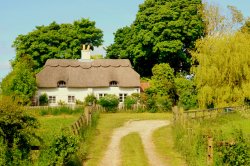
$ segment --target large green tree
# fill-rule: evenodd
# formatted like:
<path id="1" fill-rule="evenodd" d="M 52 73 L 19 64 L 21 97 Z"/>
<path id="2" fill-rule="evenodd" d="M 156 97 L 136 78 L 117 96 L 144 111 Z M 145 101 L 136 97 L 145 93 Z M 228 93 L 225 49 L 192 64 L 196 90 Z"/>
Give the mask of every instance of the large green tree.
<path id="1" fill-rule="evenodd" d="M 14 98 L 18 99 L 20 103 L 25 104 L 29 104 L 31 100 L 31 98 L 35 95 L 36 89 L 36 85 L 35 74 L 33 71 L 33 62 L 32 60 L 29 56 L 25 56 L 22 60 L 22 61 L 16 63 L 16 64 L 12 71 L 3 79 L 1 84 L 2 94 L 7 96 L 11 96 Z"/>
<path id="2" fill-rule="evenodd" d="M 168 62 L 176 71 L 184 70 L 188 71 L 190 67 L 190 56 L 189 49 L 194 48 L 194 42 L 204 34 L 204 28 L 199 7 L 201 4 L 201 0 L 147 0 L 142 4 L 141 4 L 135 20 L 131 26 L 118 29 L 115 34 L 114 43 L 107 48 L 107 58 L 129 58 L 137 71 L 143 76 L 148 76 L 152 74 L 151 70 L 155 64 Z"/>
<path id="3" fill-rule="evenodd" d="M 89 43 L 93 46 L 99 46 L 102 44 L 103 40 L 102 41 L 103 34 L 101 30 L 95 27 L 95 22 L 91 21 L 87 19 L 82 19 L 73 22 L 73 24 L 68 23 L 66 24 L 58 24 L 54 22 L 47 26 L 37 26 L 35 30 L 25 35 L 19 35 L 14 42 L 13 47 L 17 48 L 16 49 L 16 57 L 13 62 L 13 66 L 25 56 L 29 56 L 33 59 L 34 63 L 34 69 L 38 69 L 42 67 L 48 58 L 49 59 L 53 58 L 60 59 L 75 59 L 80 57 L 81 44 Z"/>
<path id="4" fill-rule="evenodd" d="M 156 64 L 152 69 L 153 76 L 151 77 L 150 84 L 150 88 L 146 89 L 147 102 L 146 103 L 150 111 L 155 111 L 157 110 L 166 111 L 170 110 L 172 105 L 175 104 L 176 97 L 175 93 L 174 80 L 174 70 L 166 63 L 162 63 L 160 64 Z"/>
<path id="5" fill-rule="evenodd" d="M 197 51 L 193 52 L 193 60 L 198 64 L 193 67 L 193 71 L 195 75 L 195 80 L 197 88 L 198 94 L 198 100 L 200 107 L 219 107 L 233 105 L 242 105 L 245 101 L 249 101 L 250 97 L 250 58 L 249 54 L 250 50 L 249 44 L 250 40 L 250 34 L 238 32 L 234 34 L 225 34 L 213 36 L 209 36 L 197 42 L 196 47 Z"/>

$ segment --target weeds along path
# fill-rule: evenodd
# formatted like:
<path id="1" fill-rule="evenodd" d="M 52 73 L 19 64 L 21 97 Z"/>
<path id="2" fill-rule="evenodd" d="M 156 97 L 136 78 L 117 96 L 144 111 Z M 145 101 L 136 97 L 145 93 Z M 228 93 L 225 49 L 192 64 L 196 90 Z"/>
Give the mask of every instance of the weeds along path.
<path id="1" fill-rule="evenodd" d="M 159 128 L 170 124 L 170 121 L 164 120 L 143 120 L 141 121 L 129 121 L 122 127 L 115 129 L 111 138 L 111 141 L 103 158 L 100 164 L 102 166 L 119 166 L 121 165 L 120 152 L 120 142 L 121 138 L 127 135 L 132 132 L 137 132 L 140 134 L 146 155 L 147 155 L 149 162 L 150 166 L 167 166 L 167 164 L 162 162 L 162 161 L 155 152 L 155 148 L 152 139 L 152 135 L 153 131 Z"/>

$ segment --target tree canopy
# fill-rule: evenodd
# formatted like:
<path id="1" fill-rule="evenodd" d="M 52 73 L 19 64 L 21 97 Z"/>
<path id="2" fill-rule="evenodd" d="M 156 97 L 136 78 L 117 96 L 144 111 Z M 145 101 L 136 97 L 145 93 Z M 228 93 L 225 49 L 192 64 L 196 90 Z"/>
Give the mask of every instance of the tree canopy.
<path id="1" fill-rule="evenodd" d="M 250 100 L 250 58 L 249 54 L 250 50 L 249 44 L 250 40 L 250 34 L 238 32 L 233 34 L 226 34 L 213 36 L 209 36 L 197 42 L 196 47 L 197 51 L 193 52 L 193 60 L 199 65 L 193 66 L 193 71 L 195 75 L 195 82 L 197 86 L 198 96 L 198 100 L 200 107 L 219 107 L 233 105 L 242 105 L 246 101 Z"/>
<path id="2" fill-rule="evenodd" d="M 47 26 L 41 25 L 43 26 L 37 26 L 35 30 L 25 35 L 19 35 L 15 40 L 13 45 L 16 49 L 16 57 L 13 63 L 14 66 L 22 57 L 29 56 L 33 59 L 34 63 L 34 69 L 38 69 L 42 67 L 45 63 L 47 59 L 55 58 L 60 59 L 76 59 L 80 57 L 80 53 L 82 44 L 89 43 L 93 46 L 99 46 L 102 44 L 103 40 L 102 41 L 103 34 L 101 30 L 95 27 L 95 22 L 83 18 L 80 20 L 74 21 L 73 24 L 68 23 L 66 24 L 58 24 L 54 22 Z"/>
<path id="3" fill-rule="evenodd" d="M 190 66 L 190 56 L 189 49 L 194 48 L 194 42 L 203 35 L 204 26 L 202 21 L 201 14 L 198 9 L 201 4 L 201 0 L 147 0 L 142 4 L 141 4 L 135 20 L 131 26 L 118 29 L 115 34 L 114 43 L 107 48 L 107 58 L 126 58 L 130 59 L 135 69 L 143 76 L 148 76 L 152 75 L 151 70 L 154 65 L 160 63 L 169 63 L 171 67 L 175 69 L 175 71 L 184 70 L 189 70 Z"/>
<path id="4" fill-rule="evenodd" d="M 17 99 L 23 104 L 29 104 L 31 100 L 31 98 L 35 95 L 36 89 L 36 81 L 34 76 L 35 74 L 33 71 L 32 59 L 27 56 L 23 58 L 22 57 L 22 61 L 16 63 L 16 64 L 12 71 L 3 79 L 1 84 L 2 94 L 7 96 L 11 96 Z"/>

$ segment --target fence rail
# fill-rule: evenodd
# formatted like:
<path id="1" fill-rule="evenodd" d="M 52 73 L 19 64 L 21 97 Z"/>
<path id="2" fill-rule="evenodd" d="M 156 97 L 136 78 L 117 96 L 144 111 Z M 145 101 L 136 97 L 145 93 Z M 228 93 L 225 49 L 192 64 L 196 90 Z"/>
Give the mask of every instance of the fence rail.
<path id="1" fill-rule="evenodd" d="M 229 107 L 216 108 L 210 109 L 198 110 L 184 111 L 176 106 L 172 108 L 173 114 L 174 122 L 181 120 L 181 121 L 185 120 L 198 119 L 203 119 L 216 117 L 219 115 L 226 114 L 234 112 L 238 110 L 245 110 L 249 109 L 249 106 L 245 106 Z"/>
<path id="2" fill-rule="evenodd" d="M 76 121 L 71 125 L 71 129 L 75 135 L 78 135 L 80 133 L 80 129 L 84 127 L 85 126 L 91 125 L 92 114 L 98 109 L 97 107 L 93 106 L 86 106 L 84 110 L 84 114 L 83 114 L 79 117 L 77 121 Z"/>

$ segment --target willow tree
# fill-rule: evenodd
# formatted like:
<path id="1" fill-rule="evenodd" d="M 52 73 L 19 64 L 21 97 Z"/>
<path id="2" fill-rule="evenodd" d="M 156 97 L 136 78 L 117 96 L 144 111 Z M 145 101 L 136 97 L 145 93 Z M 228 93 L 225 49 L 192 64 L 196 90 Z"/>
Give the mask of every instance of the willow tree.
<path id="1" fill-rule="evenodd" d="M 197 85 L 198 93 L 198 100 L 200 107 L 207 107 L 212 106 L 216 107 L 229 106 L 240 105 L 244 104 L 244 101 L 249 101 L 250 97 L 250 49 L 249 45 L 250 39 L 250 35 L 238 32 L 237 33 L 224 35 L 213 36 L 209 36 L 201 40 L 196 43 L 196 51 L 192 53 L 194 63 L 198 64 L 192 68 L 195 75 L 195 81 Z"/>

